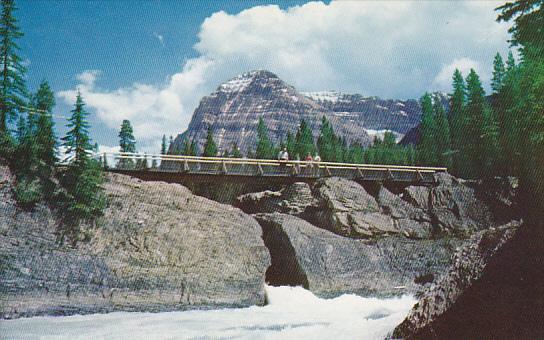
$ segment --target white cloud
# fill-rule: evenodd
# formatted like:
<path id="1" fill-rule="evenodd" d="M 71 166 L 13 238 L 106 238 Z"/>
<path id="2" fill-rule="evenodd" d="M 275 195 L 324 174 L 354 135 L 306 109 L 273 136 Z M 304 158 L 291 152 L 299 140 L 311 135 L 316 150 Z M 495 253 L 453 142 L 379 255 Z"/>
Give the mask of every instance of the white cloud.
<path id="1" fill-rule="evenodd" d="M 452 68 L 474 67 L 481 75 L 484 81 L 489 78 L 493 56 L 496 52 L 507 53 L 508 24 L 495 22 L 497 3 L 488 1 L 467 2 L 416 1 L 412 2 L 334 1 L 329 4 L 318 2 L 282 9 L 275 5 L 253 7 L 236 14 L 221 12 L 214 13 L 202 23 L 195 48 L 200 55 L 187 61 L 179 73 L 172 75 L 164 85 L 135 84 L 111 91 L 100 90 L 96 85 L 96 77 L 100 74 L 93 71 L 83 73 L 77 78 L 82 82 L 78 85 L 88 105 L 107 126 L 117 129 L 122 119 L 130 119 L 134 126 L 136 137 L 158 147 L 162 134 L 177 134 L 185 129 L 200 98 L 214 90 L 220 83 L 236 75 L 252 69 L 268 69 L 303 91 L 335 90 L 394 98 L 418 98 L 424 91 L 449 90 Z M 75 90 L 67 90 L 57 94 L 69 103 L 75 98 Z"/>
<path id="2" fill-rule="evenodd" d="M 444 91 L 449 91 L 451 88 L 453 74 L 456 68 L 466 77 L 472 68 L 479 74 L 481 79 L 486 83 L 489 79 L 489 73 L 486 69 L 482 68 L 480 64 L 476 61 L 469 58 L 461 58 L 453 60 L 450 64 L 444 65 L 438 74 L 433 81 L 433 85 L 438 89 Z"/>
<path id="3" fill-rule="evenodd" d="M 164 46 L 164 36 L 160 34 L 156 33 L 158 32 L 153 32 L 153 36 L 158 39 L 161 45 Z"/>

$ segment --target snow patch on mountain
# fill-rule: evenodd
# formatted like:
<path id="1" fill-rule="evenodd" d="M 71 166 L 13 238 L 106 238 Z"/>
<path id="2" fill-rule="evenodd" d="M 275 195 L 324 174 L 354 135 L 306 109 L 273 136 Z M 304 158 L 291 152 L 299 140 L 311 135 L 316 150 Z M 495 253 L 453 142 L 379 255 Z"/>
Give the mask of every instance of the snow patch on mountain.
<path id="1" fill-rule="evenodd" d="M 320 91 L 316 92 L 302 92 L 301 94 L 315 101 L 320 102 L 328 102 L 335 103 L 339 101 L 343 96 L 343 94 L 339 92 L 335 91 Z"/>
<path id="2" fill-rule="evenodd" d="M 390 132 L 394 134 L 396 142 L 398 143 L 404 136 L 404 134 L 398 133 L 398 132 L 386 129 L 380 130 L 368 129 L 364 129 L 368 135 L 372 137 L 372 138 L 376 137 L 383 140 L 384 136 L 386 132 Z"/>

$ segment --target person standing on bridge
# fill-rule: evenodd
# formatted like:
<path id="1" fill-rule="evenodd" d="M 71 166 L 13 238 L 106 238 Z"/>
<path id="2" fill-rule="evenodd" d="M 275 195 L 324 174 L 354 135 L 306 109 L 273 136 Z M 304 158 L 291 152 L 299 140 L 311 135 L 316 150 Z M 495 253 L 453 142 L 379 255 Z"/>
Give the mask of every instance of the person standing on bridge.
<path id="1" fill-rule="evenodd" d="M 304 160 L 306 162 L 305 171 L 306 173 L 311 174 L 313 169 L 313 160 L 314 160 L 310 152 L 308 152 L 307 155 Z"/>
<path id="2" fill-rule="evenodd" d="M 315 161 L 315 173 L 318 177 L 320 171 L 319 162 L 321 162 L 321 158 L 318 153 L 316 153 L 314 158 L 313 159 L 314 163 Z"/>
<path id="3" fill-rule="evenodd" d="M 278 155 L 278 159 L 280 163 L 280 168 L 283 172 L 286 167 L 286 164 L 289 159 L 289 155 L 287 150 L 288 149 L 284 147 L 283 150 L 280 151 Z"/>

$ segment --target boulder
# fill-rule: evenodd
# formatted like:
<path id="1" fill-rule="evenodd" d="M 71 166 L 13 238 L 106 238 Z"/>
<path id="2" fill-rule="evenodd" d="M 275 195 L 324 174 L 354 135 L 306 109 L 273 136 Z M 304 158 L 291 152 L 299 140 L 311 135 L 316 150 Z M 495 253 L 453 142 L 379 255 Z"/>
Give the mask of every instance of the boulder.
<path id="1" fill-rule="evenodd" d="M 479 319 L 482 315 L 451 315 L 450 311 L 464 295 L 468 295 L 473 286 L 480 280 L 489 264 L 503 246 L 509 242 L 517 234 L 520 224 L 517 220 L 502 226 L 490 228 L 476 233 L 461 247 L 455 253 L 451 266 L 443 277 L 426 291 L 404 321 L 394 330 L 393 338 L 413 339 L 458 338 L 464 338 L 463 333 L 459 328 L 463 328 L 463 323 L 472 323 L 474 319 Z M 480 335 L 492 333 L 501 334 L 504 338 L 506 333 L 492 329 L 480 329 Z M 464 302 L 479 305 L 488 301 L 474 301 L 466 298 Z M 483 296 L 493 296 L 494 292 L 485 292 Z M 473 330 L 472 325 L 468 324 L 464 326 Z M 492 286 L 498 283 L 487 282 Z M 482 317 L 487 320 L 495 318 Z M 485 309 L 488 314 L 493 313 Z M 500 306 L 508 309 L 509 306 Z M 497 336 L 490 336 L 491 339 Z M 472 333 L 472 337 L 477 335 Z"/>
<path id="2" fill-rule="evenodd" d="M 422 289 L 420 277 L 437 277 L 450 263 L 451 253 L 460 242 L 455 239 L 429 240 L 412 240 L 399 236 L 392 236 L 371 241 L 343 237 L 326 230 L 317 228 L 301 218 L 285 214 L 274 213 L 254 215 L 263 228 L 263 238 L 271 253 L 272 263 L 266 274 L 268 283 L 275 285 L 300 285 L 321 296 L 332 296 L 344 293 L 353 293 L 376 296 L 387 296 L 414 293 Z"/>
<path id="3" fill-rule="evenodd" d="M 415 206 L 402 199 L 399 195 L 395 195 L 383 186 L 381 186 L 377 196 L 377 200 L 384 214 L 386 214 L 392 217 L 394 222 L 394 230 L 405 235 L 405 236 L 413 238 L 431 238 L 433 231 L 433 227 L 431 223 L 431 216 L 425 211 L 417 206 Z M 411 191 L 420 191 L 412 189 Z"/>
<path id="4" fill-rule="evenodd" d="M 321 227 L 332 231 L 340 235 L 358 238 L 367 238 L 379 235 L 398 232 L 395 228 L 392 218 L 381 213 L 380 208 L 375 198 L 366 191 L 363 186 L 356 182 L 341 178 L 335 177 L 319 180 L 315 185 L 313 189 L 314 194 L 319 203 L 319 208 L 315 212 L 308 220 Z"/>
<path id="5" fill-rule="evenodd" d="M 430 212 L 434 220 L 437 225 L 437 229 L 443 234 L 453 234 L 461 236 L 467 236 L 475 232 L 489 227 L 494 225 L 491 212 L 487 204 L 478 198 L 475 190 L 467 185 L 461 180 L 454 177 L 446 173 L 437 173 L 435 177 L 437 185 L 431 189 L 430 196 Z"/>
<path id="6" fill-rule="evenodd" d="M 48 208 L 42 206 L 31 212 L 21 211 L 8 202 L 11 209 L 0 215 L 0 293 L 2 300 L 0 315 L 4 318 L 50 314 L 92 313 L 118 310 L 135 311 L 160 311 L 193 308 L 231 306 L 247 306 L 265 303 L 264 286 L 265 273 L 270 264 L 270 255 L 262 240 L 262 229 L 255 220 L 236 208 L 193 195 L 190 191 L 181 185 L 158 182 L 143 182 L 123 175 L 109 174 L 104 185 L 108 200 L 104 215 L 96 221 L 96 225 L 81 228 L 88 240 L 78 242 L 76 246 L 59 245 L 56 236 L 59 227 Z M 5 180 L 0 185 L 0 194 L 5 193 Z"/>
<path id="7" fill-rule="evenodd" d="M 409 186 L 404 189 L 402 198 L 415 207 L 419 208 L 427 212 L 429 208 L 430 190 L 427 186 Z"/>
<path id="8" fill-rule="evenodd" d="M 247 213 L 265 213 L 280 212 L 295 215 L 300 215 L 304 213 L 308 207 L 315 206 L 316 202 L 312 195 L 312 192 L 309 185 L 303 182 L 296 182 L 285 187 L 278 191 L 271 191 L 269 190 L 261 192 L 245 194 L 238 197 L 236 205 Z"/>

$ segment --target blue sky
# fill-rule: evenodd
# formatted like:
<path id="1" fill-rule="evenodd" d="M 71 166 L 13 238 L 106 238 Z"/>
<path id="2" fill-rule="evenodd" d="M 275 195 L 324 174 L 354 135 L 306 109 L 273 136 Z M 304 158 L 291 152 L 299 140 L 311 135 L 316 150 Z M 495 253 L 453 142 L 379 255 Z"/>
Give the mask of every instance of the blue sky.
<path id="1" fill-rule="evenodd" d="M 493 55 L 498 51 L 504 54 L 508 51 L 507 25 L 496 23 L 494 9 L 500 2 L 400 2 L 356 1 L 328 2 L 282 1 L 277 6 L 270 1 L 18 1 L 17 15 L 25 35 L 19 42 L 22 54 L 28 61 L 28 85 L 33 91 L 42 79 L 48 79 L 57 96 L 56 115 L 68 116 L 77 88 L 81 91 L 91 113 L 92 137 L 102 145 L 111 147 L 117 145 L 117 130 L 123 118 L 132 120 L 140 149 L 149 152 L 158 150 L 160 136 L 180 133 L 185 129 L 200 98 L 210 93 L 222 82 L 240 73 L 254 69 L 268 69 L 299 89 L 306 91 L 333 90 L 392 98 L 417 98 L 426 90 L 448 91 L 452 72 L 455 66 L 466 72 L 472 67 L 478 71 L 485 83 L 489 81 Z M 65 121 L 57 119 L 58 134 L 63 135 Z"/>

